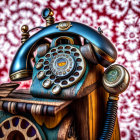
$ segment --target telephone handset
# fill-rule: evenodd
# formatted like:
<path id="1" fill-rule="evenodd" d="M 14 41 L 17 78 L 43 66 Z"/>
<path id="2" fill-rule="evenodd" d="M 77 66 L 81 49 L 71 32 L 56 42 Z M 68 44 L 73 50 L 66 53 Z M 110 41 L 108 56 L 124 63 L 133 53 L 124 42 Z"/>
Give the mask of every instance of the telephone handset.
<path id="1" fill-rule="evenodd" d="M 89 94 L 91 90 L 87 91 L 83 94 L 80 93 L 80 89 L 84 83 L 87 79 L 86 78 L 91 67 L 88 67 L 89 63 L 96 64 L 100 64 L 106 67 L 115 62 L 117 55 L 116 49 L 113 45 L 102 33 L 98 32 L 91 28 L 83 24 L 75 22 L 65 21 L 61 21 L 63 22 L 56 23 L 43 28 L 42 30 L 38 32 L 27 40 L 20 48 L 17 53 L 13 61 L 10 71 L 10 76 L 11 80 L 25 80 L 31 78 L 31 76 L 33 80 L 31 88 L 31 92 L 34 96 L 52 98 L 61 98 L 68 99 L 77 98 Z M 35 59 L 35 65 L 33 70 L 32 66 L 30 62 L 31 54 L 37 47 L 38 53 Z M 46 37 L 52 40 L 50 44 L 45 38 Z M 84 41 L 83 46 L 82 44 L 81 37 L 83 37 Z M 32 76 L 32 70 L 34 75 Z M 94 85 L 93 87 L 92 91 L 94 89 Z"/>

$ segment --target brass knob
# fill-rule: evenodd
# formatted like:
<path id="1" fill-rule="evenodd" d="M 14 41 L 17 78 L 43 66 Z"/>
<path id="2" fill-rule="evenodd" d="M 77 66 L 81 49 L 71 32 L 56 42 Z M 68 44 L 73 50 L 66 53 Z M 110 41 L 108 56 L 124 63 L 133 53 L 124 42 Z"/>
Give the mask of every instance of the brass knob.
<path id="1" fill-rule="evenodd" d="M 40 80 L 44 78 L 45 76 L 45 75 L 44 71 L 39 71 L 37 75 L 37 78 Z"/>
<path id="2" fill-rule="evenodd" d="M 42 12 L 42 16 L 46 21 L 46 26 L 48 26 L 54 23 L 54 16 L 53 18 L 54 13 L 52 9 L 50 8 L 45 8 Z"/>
<path id="3" fill-rule="evenodd" d="M 22 35 L 21 40 L 22 45 L 25 41 L 26 43 L 26 41 L 29 37 L 30 36 L 28 32 L 28 30 L 29 30 L 27 25 L 23 25 L 21 28 L 22 33 L 21 35 L 21 37 Z"/>
<path id="4" fill-rule="evenodd" d="M 36 69 L 41 69 L 43 66 L 43 62 L 38 62 L 36 65 Z"/>
<path id="5" fill-rule="evenodd" d="M 24 34 L 25 33 L 29 30 L 27 25 L 23 25 L 21 28 L 21 30 Z"/>
<path id="6" fill-rule="evenodd" d="M 43 86 L 45 88 L 50 88 L 52 84 L 50 79 L 46 79 L 45 81 L 44 79 Z"/>
<path id="7" fill-rule="evenodd" d="M 55 85 L 52 90 L 52 93 L 55 94 L 59 94 L 61 91 L 61 89 L 60 85 Z"/>
<path id="8" fill-rule="evenodd" d="M 53 10 L 50 8 L 45 8 L 42 12 L 42 16 L 45 20 L 48 16 L 53 16 L 54 14 Z"/>
<path id="9" fill-rule="evenodd" d="M 103 79 L 102 82 L 103 80 L 103 85 L 106 90 L 107 91 L 112 95 L 117 95 L 123 92 L 127 88 L 129 84 L 130 78 L 128 71 L 122 66 L 117 64 L 113 65 L 112 65 L 106 69 L 105 73 L 104 71 Z"/>

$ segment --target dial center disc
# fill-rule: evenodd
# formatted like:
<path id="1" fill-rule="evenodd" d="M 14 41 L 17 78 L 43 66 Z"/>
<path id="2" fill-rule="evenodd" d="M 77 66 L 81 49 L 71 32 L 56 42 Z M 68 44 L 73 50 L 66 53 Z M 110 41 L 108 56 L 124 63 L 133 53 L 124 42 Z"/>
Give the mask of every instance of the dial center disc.
<path id="1" fill-rule="evenodd" d="M 119 75 L 119 71 L 117 69 L 113 69 L 107 73 L 106 77 L 109 82 L 113 82 L 117 79 Z"/>
<path id="2" fill-rule="evenodd" d="M 63 69 L 67 66 L 68 62 L 66 58 L 61 57 L 56 60 L 56 65 L 55 63 L 56 67 L 57 67 L 61 69 Z"/>
<path id="3" fill-rule="evenodd" d="M 75 62 L 71 55 L 63 53 L 59 54 L 58 54 L 52 58 L 51 63 L 51 70 L 53 73 L 55 75 L 59 77 L 63 77 L 67 76 L 72 73 L 72 70 L 73 72 L 75 66 Z"/>

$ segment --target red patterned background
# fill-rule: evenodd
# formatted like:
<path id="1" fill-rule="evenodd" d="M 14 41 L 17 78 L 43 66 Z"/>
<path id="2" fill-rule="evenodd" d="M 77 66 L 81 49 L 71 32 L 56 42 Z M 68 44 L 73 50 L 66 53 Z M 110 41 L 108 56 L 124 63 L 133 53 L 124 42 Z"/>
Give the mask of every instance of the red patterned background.
<path id="1" fill-rule="evenodd" d="M 50 7 L 54 9 L 55 17 L 56 21 L 65 20 L 77 21 L 88 25 L 96 29 L 100 26 L 104 33 L 108 38 L 112 40 L 118 51 L 118 58 L 116 63 L 118 63 L 126 67 L 131 75 L 131 79 L 130 84 L 127 90 L 121 95 L 120 95 L 118 115 L 120 125 L 121 135 L 121 140 L 136 140 L 140 139 L 140 60 L 140 9 L 140 0 L 92 0 L 70 0 L 45 0 L 47 1 L 39 0 L 0 0 L 0 83 L 7 82 L 9 81 L 8 71 L 10 67 L 13 58 L 16 52 L 20 45 L 20 39 L 21 35 L 20 31 L 21 25 L 26 24 L 28 25 L 30 29 L 36 26 L 45 26 L 45 22 L 41 17 L 41 11 L 46 7 Z M 21 88 L 29 88 L 31 81 L 21 82 Z"/>

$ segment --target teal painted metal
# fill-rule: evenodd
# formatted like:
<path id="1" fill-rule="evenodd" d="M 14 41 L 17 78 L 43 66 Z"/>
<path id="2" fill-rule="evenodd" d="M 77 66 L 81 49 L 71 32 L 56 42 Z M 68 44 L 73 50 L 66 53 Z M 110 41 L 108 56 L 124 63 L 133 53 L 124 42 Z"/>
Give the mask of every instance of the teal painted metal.
<path id="1" fill-rule="evenodd" d="M 75 92 L 76 92 L 76 95 L 82 86 L 84 82 L 89 71 L 89 66 L 87 61 L 86 68 L 86 70 L 84 75 L 78 84 L 77 84 Z"/>
<path id="2" fill-rule="evenodd" d="M 14 116 L 12 114 L 2 111 L 0 111 L 0 124 L 2 122 L 8 118 Z"/>

